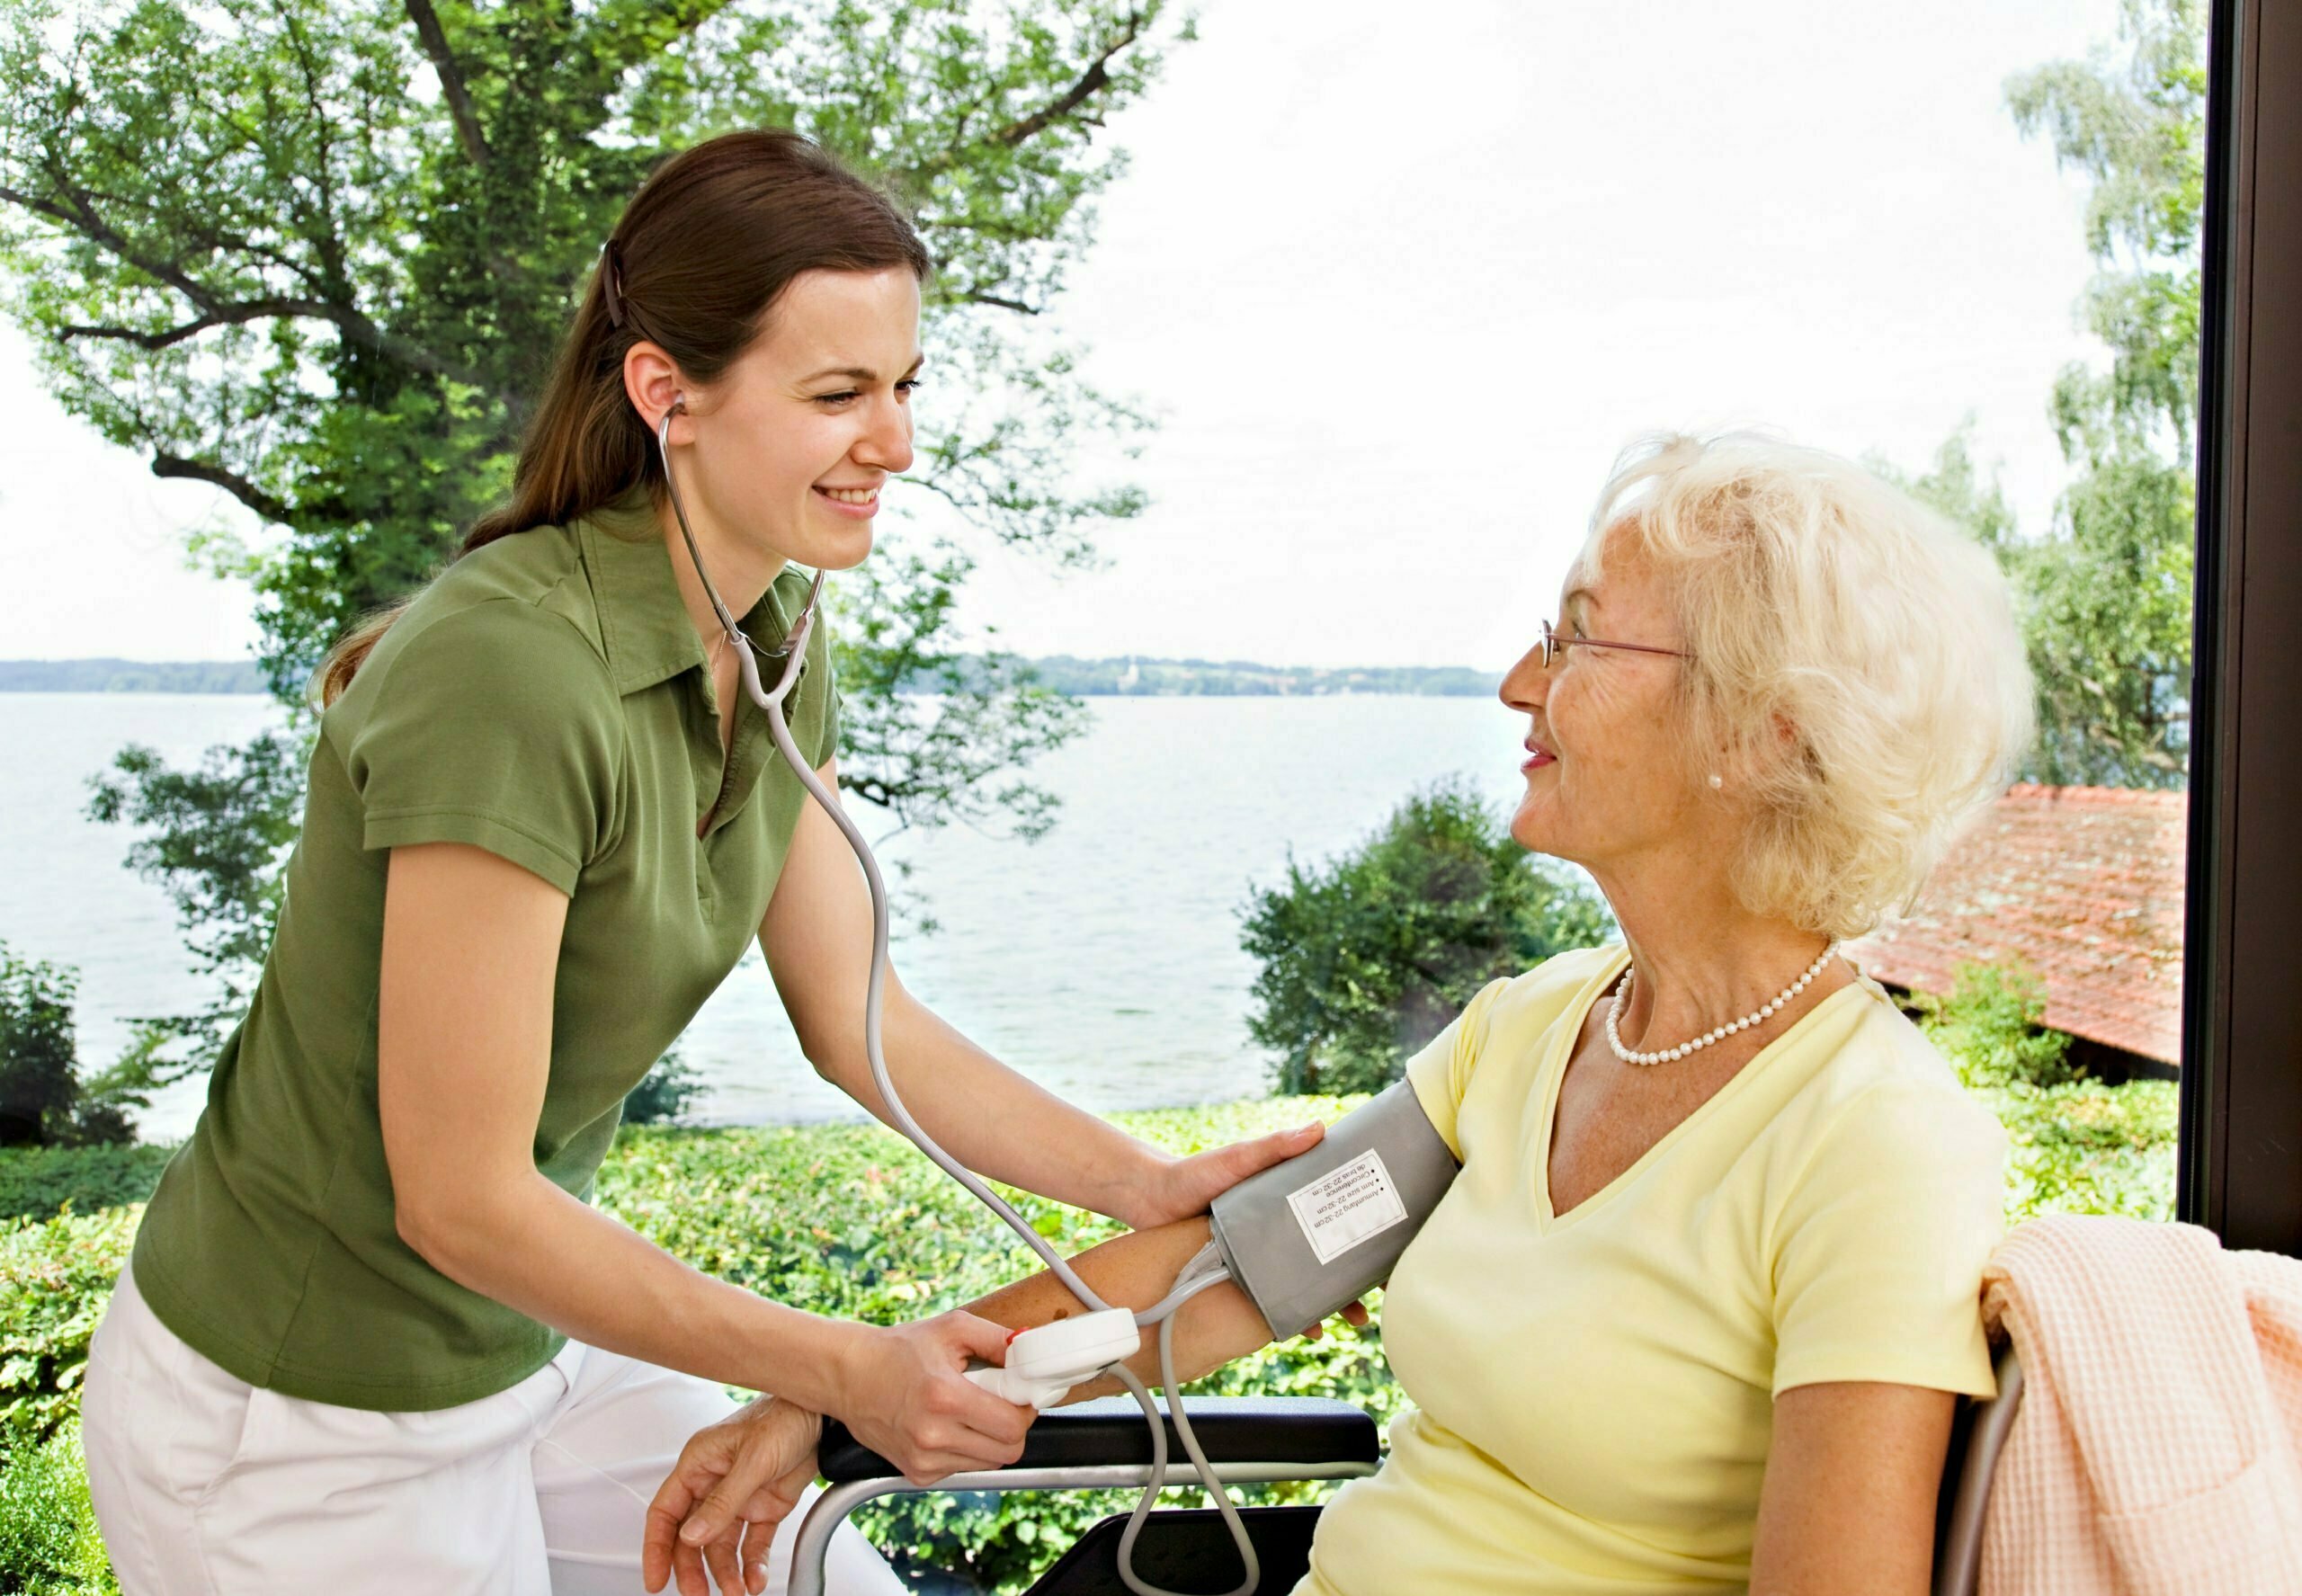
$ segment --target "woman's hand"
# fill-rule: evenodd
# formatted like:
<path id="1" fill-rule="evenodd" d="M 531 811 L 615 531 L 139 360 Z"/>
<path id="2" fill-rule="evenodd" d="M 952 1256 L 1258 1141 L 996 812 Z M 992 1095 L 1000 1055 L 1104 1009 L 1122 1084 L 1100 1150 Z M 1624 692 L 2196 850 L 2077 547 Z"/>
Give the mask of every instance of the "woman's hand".
<path id="1" fill-rule="evenodd" d="M 692 1436 L 647 1510 L 641 1572 L 647 1591 L 655 1592 L 675 1573 L 681 1596 L 708 1596 L 707 1565 L 725 1596 L 745 1591 L 755 1596 L 766 1589 L 768 1556 L 776 1531 L 816 1476 L 821 1418 L 811 1412 L 769 1395 Z"/>
<path id="2" fill-rule="evenodd" d="M 1215 1198 L 1244 1180 L 1276 1164 L 1298 1155 L 1316 1146 L 1324 1136 L 1325 1125 L 1316 1123 L 1277 1132 L 1187 1157 L 1171 1158 L 1150 1166 L 1140 1180 L 1139 1193 L 1128 1213 L 1115 1215 L 1135 1229 L 1145 1230 L 1208 1212 Z"/>
<path id="3" fill-rule="evenodd" d="M 863 1444 L 889 1461 L 914 1485 L 925 1485 L 953 1473 L 1001 1467 L 1020 1458 L 1025 1434 L 1037 1413 L 994 1396 L 963 1377 L 969 1358 L 1003 1365 L 1010 1333 L 1005 1328 L 962 1310 L 889 1328 L 860 1326 L 843 1360 L 835 1413 Z"/>

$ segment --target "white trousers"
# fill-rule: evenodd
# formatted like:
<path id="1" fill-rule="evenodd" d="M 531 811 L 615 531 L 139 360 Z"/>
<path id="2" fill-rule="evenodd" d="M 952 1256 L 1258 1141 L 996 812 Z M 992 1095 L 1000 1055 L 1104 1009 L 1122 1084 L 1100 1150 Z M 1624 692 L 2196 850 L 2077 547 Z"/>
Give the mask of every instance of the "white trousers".
<path id="1" fill-rule="evenodd" d="M 506 1392 L 433 1413 L 379 1413 L 301 1400 L 247 1386 L 195 1351 L 156 1319 L 124 1270 L 92 1346 L 83 1399 L 84 1443 L 98 1520 L 125 1596 L 638 1596 L 644 1510 L 689 1436 L 733 1409 L 714 1384 L 571 1342 L 549 1365 Z M 905 1586 L 854 1529 L 843 1527 L 832 1547 L 826 1581 L 834 1596 L 899 1596 Z M 797 1529 L 813 1491 L 778 1533 L 770 1566 L 770 1592 L 782 1596 Z"/>

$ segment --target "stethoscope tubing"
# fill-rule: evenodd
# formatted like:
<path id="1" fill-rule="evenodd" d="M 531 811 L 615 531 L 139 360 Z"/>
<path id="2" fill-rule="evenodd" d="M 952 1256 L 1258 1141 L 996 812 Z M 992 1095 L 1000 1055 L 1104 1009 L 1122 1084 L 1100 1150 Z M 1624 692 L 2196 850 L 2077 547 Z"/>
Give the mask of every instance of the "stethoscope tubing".
<path id="1" fill-rule="evenodd" d="M 873 851 L 859 826 L 799 749 L 784 709 L 805 671 L 805 655 L 826 575 L 818 568 L 801 611 L 771 656 L 783 664 L 772 690 L 764 685 L 759 666 L 760 649 L 743 629 L 709 580 L 672 468 L 668 430 L 684 401 L 674 401 L 655 429 L 661 465 L 675 519 L 711 608 L 736 649 L 739 674 L 747 696 L 765 713 L 777 749 L 806 790 L 841 831 L 864 872 L 872 909 L 872 945 L 865 1005 L 865 1052 L 873 1083 L 898 1129 L 932 1162 L 1002 1219 L 1090 1310 L 1108 1311 L 1112 1306 L 1093 1291 L 1054 1246 L 981 1178 L 951 1157 L 916 1121 L 895 1088 L 882 1048 L 882 1015 L 890 941 L 889 896 Z M 1249 1596 L 1260 1582 L 1259 1561 L 1226 1485 L 1216 1477 L 1190 1425 L 1175 1378 L 1173 1350 L 1173 1315 L 1189 1298 L 1228 1278 L 1219 1266 L 1181 1280 L 1164 1300 L 1132 1315 L 1138 1326 L 1156 1325 L 1160 1371 L 1177 1434 L 1231 1531 L 1245 1565 L 1245 1581 L 1227 1596 Z M 1137 1596 L 1174 1596 L 1138 1579 L 1132 1569 L 1132 1547 L 1163 1481 L 1168 1446 L 1159 1410 L 1142 1381 L 1122 1362 L 1108 1367 L 1138 1403 L 1151 1426 L 1155 1458 L 1151 1476 L 1122 1536 L 1119 1564 L 1121 1579 Z"/>

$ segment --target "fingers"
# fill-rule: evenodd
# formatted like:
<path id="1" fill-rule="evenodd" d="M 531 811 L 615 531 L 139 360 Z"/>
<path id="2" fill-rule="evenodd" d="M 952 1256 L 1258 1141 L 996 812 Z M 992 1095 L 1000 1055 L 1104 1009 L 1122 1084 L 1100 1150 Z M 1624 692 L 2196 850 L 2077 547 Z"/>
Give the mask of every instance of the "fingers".
<path id="1" fill-rule="evenodd" d="M 1354 1327 L 1363 1328 L 1370 1323 L 1370 1315 L 1362 1302 L 1354 1301 L 1343 1307 L 1338 1317 Z M 1303 1333 L 1305 1340 L 1320 1340 L 1324 1338 L 1325 1327 L 1323 1324 L 1316 1323 Z"/>
<path id="2" fill-rule="evenodd" d="M 746 1526 L 740 1520 L 731 1522 L 728 1529 L 702 1547 L 702 1556 L 723 1596 L 739 1596 L 745 1588 L 738 1558 L 739 1545 Z"/>
<path id="3" fill-rule="evenodd" d="M 709 1596 L 709 1581 L 703 1567 L 700 1548 L 681 1541 L 674 1551 L 674 1568 L 676 1585 L 682 1596 Z"/>
<path id="4" fill-rule="evenodd" d="M 771 1520 L 749 1522 L 746 1527 L 742 1551 L 743 1572 L 748 1596 L 763 1596 L 768 1586 L 770 1552 L 782 1519 L 794 1510 L 808 1485 L 814 1483 L 815 1472 L 812 1462 L 790 1472 L 768 1488 L 768 1493 L 782 1503 L 782 1511 Z"/>
<path id="5" fill-rule="evenodd" d="M 979 1467 L 1003 1467 L 1019 1455 L 1027 1432 L 1037 1416 L 1037 1410 L 1006 1401 L 968 1382 L 961 1381 L 960 1404 L 951 1416 L 973 1436 L 988 1444 Z M 957 1449 L 972 1452 L 976 1449 L 964 1438 L 952 1443 Z"/>
<path id="6" fill-rule="evenodd" d="M 1222 1182 L 1209 1193 L 1209 1199 L 1228 1187 L 1263 1170 L 1304 1154 L 1323 1139 L 1325 1126 L 1315 1123 L 1230 1145 L 1208 1156 L 1220 1162 Z"/>
<path id="7" fill-rule="evenodd" d="M 684 1455 L 658 1489 L 647 1509 L 644 1520 L 642 1568 L 643 1584 L 649 1593 L 659 1592 L 674 1570 L 675 1547 L 679 1547 L 678 1534 L 695 1497 L 684 1476 L 688 1458 Z M 683 1583 L 683 1596 L 693 1596 Z"/>
<path id="8" fill-rule="evenodd" d="M 955 1310 L 941 1316 L 959 1351 L 965 1354 L 997 1365 L 1004 1365 L 1006 1348 L 1014 1333 L 1003 1326 L 961 1310 Z"/>
<path id="9" fill-rule="evenodd" d="M 709 1484 L 700 1502 L 690 1509 L 678 1532 L 680 1540 L 691 1547 L 713 1543 L 743 1520 L 781 1516 L 789 1511 L 799 1488 L 814 1478 L 820 1422 L 813 1413 L 780 1403 L 758 1410 L 757 1416 L 743 1428 L 732 1456 L 718 1463 L 717 1477 L 695 1477 L 690 1485 Z M 801 1486 L 783 1493 L 783 1481 L 799 1478 Z"/>
<path id="10" fill-rule="evenodd" d="M 769 1557 L 777 1526 L 770 1525 L 765 1527 L 747 1526 L 742 1551 L 742 1565 L 746 1592 L 752 1596 L 763 1596 L 768 1585 L 769 1574 Z"/>

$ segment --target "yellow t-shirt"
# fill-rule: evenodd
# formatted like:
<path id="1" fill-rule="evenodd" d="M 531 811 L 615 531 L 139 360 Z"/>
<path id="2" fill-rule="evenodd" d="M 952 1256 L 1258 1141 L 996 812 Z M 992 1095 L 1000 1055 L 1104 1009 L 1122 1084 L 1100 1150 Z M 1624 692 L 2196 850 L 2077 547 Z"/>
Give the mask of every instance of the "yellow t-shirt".
<path id="1" fill-rule="evenodd" d="M 1556 1094 L 1575 1036 L 1628 957 L 1617 945 L 1559 956 L 1516 979 L 1495 982 L 1407 1067 L 1420 1102 L 1463 1164 L 1457 1181 L 1399 1262 L 1385 1297 L 1382 1335 L 1394 1372 L 1416 1405 L 1392 1426 L 1390 1456 L 1378 1475 L 1347 1486 L 1324 1512 L 1299 1596 L 1530 1596 L 1743 1591 L 1747 1583 L 1775 1395 L 1799 1384 L 1867 1379 L 1988 1395 L 1994 1387 L 1977 1309 L 1981 1271 L 2000 1234 L 2002 1131 L 1880 988 L 1866 978 L 1827 997 L 1619 1176 L 1562 1218 L 1551 1214 L 1547 1164 Z"/>

